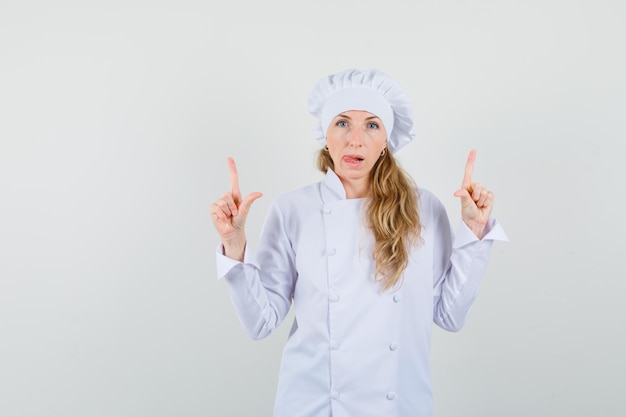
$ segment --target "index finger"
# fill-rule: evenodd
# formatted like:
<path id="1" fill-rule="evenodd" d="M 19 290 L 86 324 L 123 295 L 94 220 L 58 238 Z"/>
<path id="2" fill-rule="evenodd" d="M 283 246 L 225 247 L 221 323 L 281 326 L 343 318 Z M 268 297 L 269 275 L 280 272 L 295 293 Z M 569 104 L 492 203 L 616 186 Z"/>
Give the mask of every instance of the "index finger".
<path id="1" fill-rule="evenodd" d="M 229 157 L 227 160 L 228 162 L 230 177 L 231 193 L 236 201 L 240 200 L 241 198 L 238 181 L 238 174 L 235 162 L 233 158 Z"/>
<path id="2" fill-rule="evenodd" d="M 476 151 L 471 149 L 466 163 L 464 176 L 462 184 L 463 188 L 467 188 L 471 186 L 473 174 L 474 164 L 476 156 Z"/>

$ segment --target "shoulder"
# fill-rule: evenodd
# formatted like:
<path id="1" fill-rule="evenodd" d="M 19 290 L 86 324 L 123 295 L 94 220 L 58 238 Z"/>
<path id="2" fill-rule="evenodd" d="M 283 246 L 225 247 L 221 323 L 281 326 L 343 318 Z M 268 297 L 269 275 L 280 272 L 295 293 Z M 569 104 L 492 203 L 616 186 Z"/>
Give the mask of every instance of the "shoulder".
<path id="1" fill-rule="evenodd" d="M 319 216 L 321 212 L 320 208 L 321 204 L 320 193 L 319 191 L 320 187 L 319 183 L 315 183 L 286 192 L 277 196 L 271 203 L 269 209 L 268 218 L 276 220 L 283 224 L 290 234 L 299 230 L 303 223 Z"/>
<path id="2" fill-rule="evenodd" d="M 320 196 L 320 182 L 310 184 L 296 189 L 285 192 L 279 195 L 273 200 L 272 205 L 282 212 L 288 212 L 305 210 L 308 206 L 310 208 L 319 206 Z"/>
<path id="3" fill-rule="evenodd" d="M 279 204 L 287 203 L 296 202 L 303 198 L 309 198 L 319 196 L 320 182 L 316 182 L 296 189 L 285 192 L 277 196 L 274 201 Z"/>
<path id="4" fill-rule="evenodd" d="M 420 211 L 422 215 L 426 214 L 437 215 L 442 212 L 445 212 L 445 208 L 437 196 L 430 191 L 426 189 L 422 188 L 418 188 L 418 203 Z"/>
<path id="5" fill-rule="evenodd" d="M 423 189 L 418 189 L 418 202 L 420 222 L 423 226 L 422 235 L 426 241 L 437 240 L 442 236 L 448 236 L 450 233 L 450 221 L 445 207 L 441 201 L 430 191 Z"/>

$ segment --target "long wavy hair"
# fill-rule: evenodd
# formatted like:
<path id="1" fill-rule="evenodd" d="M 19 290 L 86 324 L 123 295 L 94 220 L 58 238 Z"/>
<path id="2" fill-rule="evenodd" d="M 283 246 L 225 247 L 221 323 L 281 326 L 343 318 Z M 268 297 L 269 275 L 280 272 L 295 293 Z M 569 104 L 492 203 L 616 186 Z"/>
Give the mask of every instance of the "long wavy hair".
<path id="1" fill-rule="evenodd" d="M 387 150 L 384 155 L 380 157 L 372 169 L 370 180 L 371 187 L 365 210 L 365 218 L 373 234 L 375 241 L 373 252 L 373 258 L 376 266 L 375 279 L 385 291 L 402 284 L 403 271 L 407 268 L 411 247 L 421 238 L 421 223 L 419 218 L 416 185 L 409 175 L 401 168 L 391 153 Z M 325 173 L 329 168 L 334 169 L 334 164 L 329 152 L 323 148 L 318 154 L 317 165 L 320 170 Z"/>

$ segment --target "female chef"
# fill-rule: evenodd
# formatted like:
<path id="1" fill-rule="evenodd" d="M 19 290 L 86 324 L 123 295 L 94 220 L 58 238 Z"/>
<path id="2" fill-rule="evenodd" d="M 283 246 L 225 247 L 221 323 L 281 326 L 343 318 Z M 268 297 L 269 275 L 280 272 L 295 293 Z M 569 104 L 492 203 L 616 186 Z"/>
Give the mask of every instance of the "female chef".
<path id="1" fill-rule="evenodd" d="M 454 193 L 461 201 L 462 220 L 453 238 L 445 209 L 433 193 L 417 188 L 392 155 L 414 138 L 410 103 L 406 91 L 393 79 L 380 71 L 351 69 L 320 79 L 309 98 L 309 110 L 318 120 L 317 140 L 320 144 L 318 166 L 326 175 L 320 182 L 283 194 L 271 204 L 255 256 L 246 242 L 244 223 L 252 203 L 262 195 L 254 192 L 244 198 L 240 193 L 235 162 L 229 158 L 231 189 L 212 205 L 210 211 L 222 243 L 217 251 L 217 276 L 224 278 L 240 320 L 251 338 L 265 338 L 279 326 L 293 303 L 296 318 L 283 353 L 274 410 L 274 417 L 425 417 L 433 415 L 429 359 L 432 323 L 451 331 L 460 330 L 476 297 L 494 240 L 507 240 L 497 220 L 490 218 L 494 200 L 492 193 L 471 179 L 476 152 L 470 152 L 461 188 Z"/>

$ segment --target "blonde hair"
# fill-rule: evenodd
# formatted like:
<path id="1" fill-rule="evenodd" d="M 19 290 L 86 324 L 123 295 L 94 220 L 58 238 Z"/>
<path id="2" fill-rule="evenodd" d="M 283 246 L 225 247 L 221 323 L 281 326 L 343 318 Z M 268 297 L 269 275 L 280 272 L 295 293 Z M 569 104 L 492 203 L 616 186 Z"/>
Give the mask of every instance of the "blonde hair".
<path id="1" fill-rule="evenodd" d="M 364 214 L 375 240 L 373 255 L 376 267 L 375 278 L 385 292 L 392 288 L 402 281 L 404 271 L 407 267 L 411 248 L 421 237 L 421 225 L 419 217 L 416 187 L 412 179 L 399 165 L 391 153 L 387 150 L 385 154 L 379 158 L 372 169 L 370 178 L 371 188 Z M 330 155 L 326 149 L 322 149 L 318 154 L 317 165 L 322 172 L 326 172 L 329 168 L 334 169 L 334 164 Z"/>

